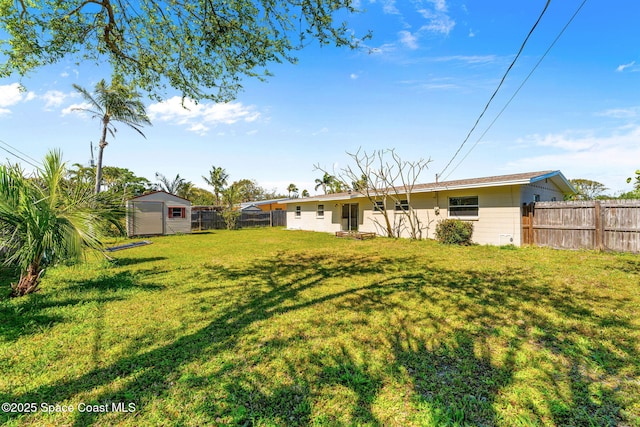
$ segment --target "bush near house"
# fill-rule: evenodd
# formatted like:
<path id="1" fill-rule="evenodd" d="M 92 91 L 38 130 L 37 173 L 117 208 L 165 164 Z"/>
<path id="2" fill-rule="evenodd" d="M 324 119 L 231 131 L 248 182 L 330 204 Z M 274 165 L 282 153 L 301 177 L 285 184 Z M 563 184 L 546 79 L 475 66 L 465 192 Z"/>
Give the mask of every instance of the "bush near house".
<path id="1" fill-rule="evenodd" d="M 447 244 L 463 245 L 467 246 L 472 244 L 473 223 L 467 221 L 463 221 L 455 219 L 445 219 L 437 223 L 435 235 L 437 240 L 442 243 Z"/>

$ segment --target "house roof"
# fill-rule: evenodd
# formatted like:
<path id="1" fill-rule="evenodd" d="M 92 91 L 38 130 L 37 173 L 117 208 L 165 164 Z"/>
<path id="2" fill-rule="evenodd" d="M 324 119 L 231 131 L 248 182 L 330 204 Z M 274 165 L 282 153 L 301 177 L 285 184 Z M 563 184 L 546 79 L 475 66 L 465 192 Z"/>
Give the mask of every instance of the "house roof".
<path id="1" fill-rule="evenodd" d="M 244 202 L 240 204 L 243 209 L 250 206 L 258 206 L 270 204 L 274 204 L 283 203 L 287 200 L 290 200 L 287 198 L 279 198 L 275 199 L 263 200 L 258 201 Z"/>
<path id="2" fill-rule="evenodd" d="M 172 197 L 175 198 L 189 202 L 190 202 L 190 200 L 183 198 L 167 192 L 163 190 L 156 190 L 158 191 L 154 191 L 130 198 L 129 200 L 134 200 L 147 197 L 148 196 L 160 193 L 162 193 Z"/>
<path id="3" fill-rule="evenodd" d="M 412 193 L 420 193 L 453 190 L 492 187 L 514 185 L 522 185 L 531 184 L 545 180 L 551 180 L 564 194 L 570 194 L 576 191 L 560 171 L 547 170 L 543 171 L 476 178 L 419 184 L 414 186 Z M 346 192 L 323 195 L 300 199 L 291 199 L 280 203 L 293 203 L 301 201 L 346 200 L 363 196 L 363 193 L 353 191 L 351 192 Z"/>

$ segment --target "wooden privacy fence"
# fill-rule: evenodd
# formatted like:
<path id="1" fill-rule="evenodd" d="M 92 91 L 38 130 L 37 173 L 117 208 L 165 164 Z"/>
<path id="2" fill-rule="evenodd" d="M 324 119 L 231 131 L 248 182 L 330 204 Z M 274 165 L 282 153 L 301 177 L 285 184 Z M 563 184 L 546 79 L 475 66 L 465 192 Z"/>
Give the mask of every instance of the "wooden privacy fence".
<path id="1" fill-rule="evenodd" d="M 539 202 L 523 206 L 522 231 L 522 244 L 530 244 L 538 246 L 545 246 L 562 249 L 593 249 L 640 253 L 640 200 L 597 200 L 595 201 Z"/>
<path id="2" fill-rule="evenodd" d="M 242 212 L 237 223 L 238 228 L 260 227 L 281 226 L 286 226 L 286 211 L 269 211 L 265 212 Z M 199 231 L 214 229 L 226 229 L 226 224 L 221 213 L 217 211 L 209 210 L 192 210 L 191 229 Z"/>

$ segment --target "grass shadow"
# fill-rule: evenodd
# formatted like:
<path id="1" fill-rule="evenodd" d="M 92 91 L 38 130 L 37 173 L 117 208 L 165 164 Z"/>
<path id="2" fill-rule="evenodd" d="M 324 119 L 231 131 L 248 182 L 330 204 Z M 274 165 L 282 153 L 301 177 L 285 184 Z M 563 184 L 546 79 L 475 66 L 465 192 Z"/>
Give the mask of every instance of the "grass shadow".
<path id="1" fill-rule="evenodd" d="M 253 326 L 326 303 L 344 312 L 363 313 L 371 319 L 384 312 L 404 310 L 402 303 L 388 301 L 397 294 L 440 309 L 445 313 L 437 316 L 427 308 L 411 314 L 418 321 L 429 321 L 444 330 L 437 346 L 402 323 L 386 330 L 392 358 L 389 362 L 397 372 L 406 372 L 412 383 L 412 398 L 435 425 L 499 425 L 494 405 L 500 392 L 514 383 L 515 352 L 533 345 L 567 362 L 571 395 L 558 401 L 559 390 L 552 390 L 545 404 L 558 424 L 620 420 L 620 404 L 615 392 L 603 387 L 599 404 L 587 393 L 603 380 L 588 376 L 583 368 L 588 362 L 611 376 L 621 376 L 638 357 L 633 351 L 639 344 L 629 337 L 608 339 L 620 354 L 597 347 L 595 337 L 575 334 L 570 323 L 557 322 L 550 314 L 586 321 L 597 317 L 581 299 L 567 300 L 567 295 L 548 286 L 531 286 L 531 270 L 506 267 L 492 272 L 436 267 L 411 256 L 390 257 L 355 254 L 346 259 L 327 253 L 280 253 L 242 265 L 228 266 L 213 264 L 203 267 L 195 279 L 225 289 L 238 283 L 242 290 L 229 290 L 230 300 L 198 329 L 183 335 L 168 344 L 130 353 L 104 366 L 97 366 L 75 378 L 66 378 L 20 393 L 2 392 L 0 400 L 12 402 L 64 402 L 90 393 L 95 402 L 134 402 L 141 408 L 155 399 L 169 399 L 186 366 L 209 364 L 223 352 L 234 351 L 251 338 L 246 336 Z M 313 404 L 322 390 L 347 389 L 355 398 L 350 415 L 352 424 L 383 425 L 371 408 L 385 384 L 380 372 L 342 346 L 326 354 L 311 354 L 307 360 L 281 371 L 286 380 L 279 383 L 249 366 L 218 365 L 204 376 L 190 377 L 195 385 L 225 376 L 229 379 L 216 399 L 196 405 L 196 413 L 179 415 L 165 422 L 188 424 L 188 416 L 198 417 L 200 425 L 231 424 L 301 425 L 310 423 Z M 133 274 L 123 272 L 82 284 L 72 286 L 103 292 L 139 287 Z M 505 333 L 515 330 L 501 366 L 484 353 L 487 337 L 494 332 Z M 284 339 L 258 355 L 262 361 L 280 357 L 292 344 Z M 84 426 L 105 421 L 103 413 L 76 413 L 73 419 L 74 426 Z M 446 310 L 458 310 L 450 314 L 465 327 L 449 326 Z M 110 414 L 109 423 L 125 419 L 129 414 Z M 15 419 L 18 414 L 0 414 L 0 422 Z M 543 423 L 542 415 L 532 414 L 532 424 Z M 560 374 L 551 368 L 544 368 L 549 377 Z M 102 325 L 96 324 L 97 350 Z M 513 315 L 522 317 L 523 326 L 516 324 Z M 402 265 L 415 265 L 411 271 L 404 271 Z M 160 289 L 155 284 L 142 289 Z M 328 424 L 341 422 L 326 418 Z M 630 329 L 633 325 L 617 323 Z M 118 387 L 108 387 L 117 380 Z"/>
<path id="2" fill-rule="evenodd" d="M 403 368 L 411 378 L 414 392 L 413 397 L 421 411 L 415 422 L 419 425 L 450 426 L 494 426 L 498 424 L 498 418 L 494 407 L 497 396 L 503 388 L 508 386 L 513 380 L 513 360 L 509 356 L 508 363 L 500 367 L 494 366 L 487 355 L 476 356 L 476 338 L 463 331 L 456 331 L 450 334 L 450 341 L 441 343 L 434 348 L 423 339 L 413 336 L 407 330 L 401 331 L 390 338 L 398 366 Z"/>

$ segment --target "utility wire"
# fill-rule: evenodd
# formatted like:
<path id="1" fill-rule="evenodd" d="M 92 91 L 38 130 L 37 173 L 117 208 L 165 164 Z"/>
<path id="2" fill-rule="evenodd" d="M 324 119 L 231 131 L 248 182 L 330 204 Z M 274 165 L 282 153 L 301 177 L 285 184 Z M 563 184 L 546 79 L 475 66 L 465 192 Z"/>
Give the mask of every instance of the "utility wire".
<path id="1" fill-rule="evenodd" d="M 587 0 L 584 0 L 574 13 L 567 23 L 560 32 L 526 77 L 505 105 L 475 143 L 464 156 L 456 165 L 452 171 L 445 177 L 442 179 L 447 179 L 461 164 L 469 155 L 474 148 L 475 148 L 501 116 L 507 108 L 541 63 L 575 18 L 585 4 Z"/>
<path id="2" fill-rule="evenodd" d="M 507 76 L 513 67 L 523 51 L 529 39 L 538 25 L 547 10 L 551 0 L 547 0 L 544 8 L 523 42 L 518 52 L 506 71 L 503 76 L 499 84 L 495 90 L 471 129 L 462 143 L 446 166 L 437 176 L 441 176 L 448 168 L 460 152 L 476 128 L 503 84 Z"/>
<path id="3" fill-rule="evenodd" d="M 523 87 L 538 67 L 558 41 L 586 3 L 587 0 L 583 0 L 583 1 L 547 49 L 511 97 L 487 128 L 481 135 L 475 143 L 464 156 L 456 165 L 447 176 L 443 178 L 445 180 L 454 172 L 469 155 L 474 148 L 475 148 L 501 116 Z"/>
<path id="4" fill-rule="evenodd" d="M 15 157 L 36 168 L 37 169 L 41 169 L 41 164 L 40 166 L 36 164 L 35 164 L 21 156 L 15 153 L 4 147 L 0 146 L 0 148 Z M 7 146 L 28 158 L 39 164 L 39 162 L 31 157 L 5 142 L 1 140 L 0 139 L 0 143 L 1 143 Z"/>

